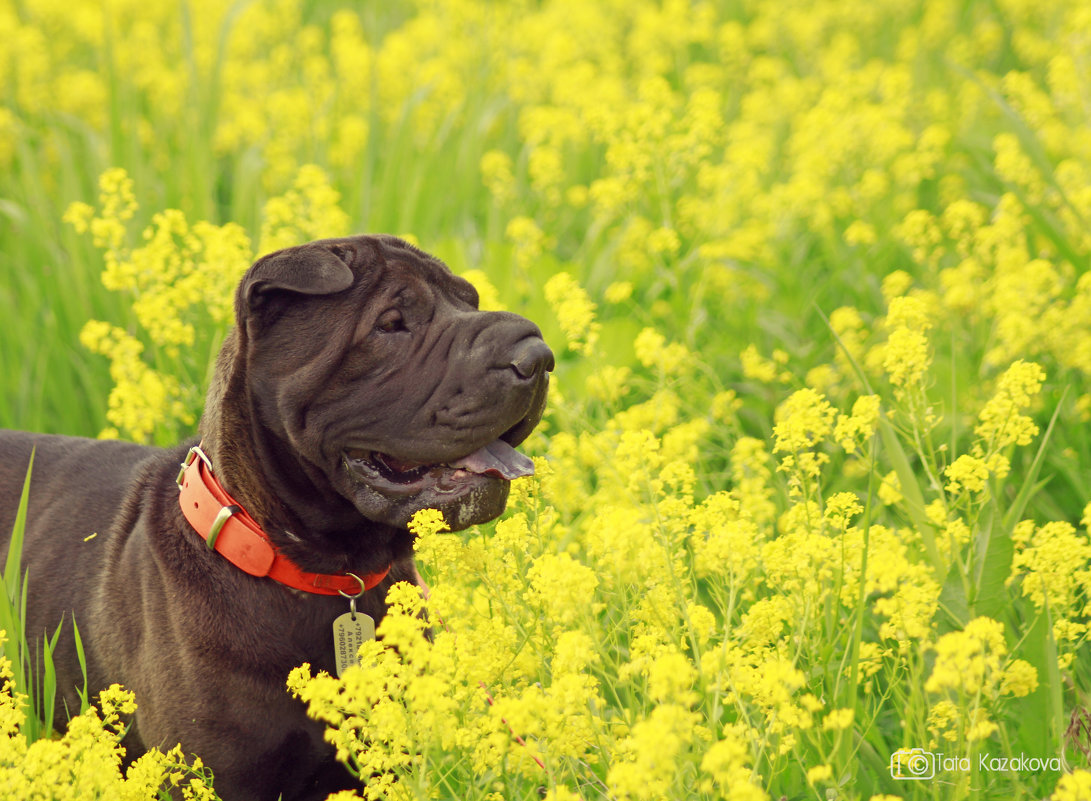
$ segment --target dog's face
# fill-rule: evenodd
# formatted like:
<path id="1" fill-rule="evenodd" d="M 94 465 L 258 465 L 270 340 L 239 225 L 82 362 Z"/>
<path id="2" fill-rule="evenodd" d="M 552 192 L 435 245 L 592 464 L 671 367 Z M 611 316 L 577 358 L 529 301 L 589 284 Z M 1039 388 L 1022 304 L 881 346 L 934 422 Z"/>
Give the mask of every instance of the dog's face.
<path id="1" fill-rule="evenodd" d="M 511 479 L 533 472 L 533 462 L 515 450 L 542 418 L 553 355 L 533 323 L 515 314 L 479 311 L 476 290 L 439 261 L 394 237 L 355 237 L 321 241 L 271 254 L 256 262 L 241 282 L 236 306 L 248 340 L 247 371 L 260 423 L 298 455 L 301 469 L 324 481 L 370 520 L 402 528 L 420 508 L 439 508 L 452 531 L 492 519 L 503 511 Z"/>

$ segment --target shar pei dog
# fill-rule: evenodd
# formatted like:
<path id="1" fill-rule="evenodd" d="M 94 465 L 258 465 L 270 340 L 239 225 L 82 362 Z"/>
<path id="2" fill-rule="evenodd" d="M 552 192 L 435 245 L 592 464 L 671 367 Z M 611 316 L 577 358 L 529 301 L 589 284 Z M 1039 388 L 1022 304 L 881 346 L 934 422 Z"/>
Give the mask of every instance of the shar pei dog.
<path id="1" fill-rule="evenodd" d="M 83 679 L 70 624 L 75 618 L 86 651 L 87 689 L 94 693 L 116 681 L 134 691 L 139 706 L 125 741 L 129 760 L 150 748 L 180 745 L 214 769 L 216 790 L 228 801 L 320 798 L 355 783 L 284 683 L 290 670 L 302 662 L 335 673 L 335 620 L 349 612 L 346 596 L 375 621 L 383 617 L 385 591 L 395 580 L 417 581 L 407 521 L 420 508 L 439 508 L 453 531 L 496 518 L 504 509 L 511 479 L 533 473 L 533 462 L 515 450 L 542 417 L 553 356 L 534 323 L 513 313 L 479 311 L 477 291 L 437 259 L 392 236 L 361 236 L 319 241 L 265 255 L 247 271 L 236 291 L 236 322 L 218 357 L 197 441 L 166 450 L 119 442 L 0 431 L 0 534 L 9 537 L 28 463 L 34 459 L 23 563 L 29 574 L 28 637 L 39 638 L 64 622 L 54 657 L 62 700 L 56 726 L 65 726 L 64 708 L 77 711 Z"/>

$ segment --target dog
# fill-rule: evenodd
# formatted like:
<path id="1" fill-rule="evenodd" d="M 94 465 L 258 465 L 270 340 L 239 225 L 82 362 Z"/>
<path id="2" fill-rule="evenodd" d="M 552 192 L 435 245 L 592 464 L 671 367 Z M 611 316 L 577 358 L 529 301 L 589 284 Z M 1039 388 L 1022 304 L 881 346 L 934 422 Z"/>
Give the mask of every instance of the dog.
<path id="1" fill-rule="evenodd" d="M 8 538 L 31 455 L 33 464 L 23 561 L 29 584 L 26 632 L 39 639 L 64 624 L 54 655 L 61 702 L 56 727 L 78 708 L 83 679 L 70 622 L 75 619 L 85 648 L 87 688 L 92 694 L 117 681 L 135 693 L 138 707 L 124 743 L 130 761 L 148 749 L 181 746 L 213 769 L 216 789 L 226 801 L 319 799 L 334 791 L 359 786 L 323 739 L 323 724 L 309 719 L 284 685 L 290 669 L 303 663 L 335 673 L 333 621 L 353 607 L 380 621 L 386 589 L 395 581 L 418 581 L 407 523 L 418 509 L 438 508 L 453 531 L 490 520 L 504 510 L 511 479 L 533 473 L 533 462 L 515 449 L 542 419 L 554 357 L 535 324 L 514 313 L 480 311 L 476 290 L 439 260 L 393 236 L 359 236 L 314 242 L 263 256 L 250 267 L 235 292 L 236 321 L 220 352 L 199 427 L 200 439 L 168 450 L 122 442 L 0 431 L 0 536 Z"/>

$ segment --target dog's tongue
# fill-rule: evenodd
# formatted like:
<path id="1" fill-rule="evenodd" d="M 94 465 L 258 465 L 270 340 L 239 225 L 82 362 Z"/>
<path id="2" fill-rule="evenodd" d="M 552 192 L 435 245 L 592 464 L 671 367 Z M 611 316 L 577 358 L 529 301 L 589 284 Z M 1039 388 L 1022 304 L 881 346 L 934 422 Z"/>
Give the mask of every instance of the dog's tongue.
<path id="1" fill-rule="evenodd" d="M 450 463 L 451 467 L 462 468 L 474 473 L 496 476 L 509 480 L 534 474 L 534 465 L 531 459 L 517 451 L 507 443 L 498 439 L 469 455 Z"/>

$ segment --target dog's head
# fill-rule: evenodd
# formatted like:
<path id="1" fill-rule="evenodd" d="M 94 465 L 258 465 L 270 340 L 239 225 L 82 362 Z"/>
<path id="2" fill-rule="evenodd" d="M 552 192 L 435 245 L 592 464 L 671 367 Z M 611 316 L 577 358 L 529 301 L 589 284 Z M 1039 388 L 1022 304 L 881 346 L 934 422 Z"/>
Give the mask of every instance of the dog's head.
<path id="1" fill-rule="evenodd" d="M 277 500 L 302 518 L 310 514 L 312 504 L 326 504 L 335 516 L 341 499 L 370 521 L 402 529 L 420 508 L 438 508 L 454 530 L 494 518 L 504 510 L 510 479 L 533 472 L 533 462 L 515 450 L 542 418 L 553 355 L 533 322 L 512 313 L 480 311 L 476 290 L 437 259 L 392 236 L 361 236 L 319 241 L 265 255 L 244 275 L 236 295 L 237 325 L 222 354 L 201 429 L 238 484 L 240 472 L 255 471 L 245 460 L 255 459 L 259 471 L 276 474 Z M 232 448 L 254 451 L 232 455 Z"/>

